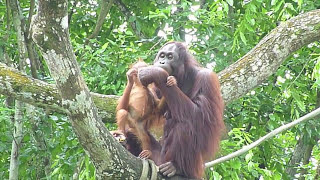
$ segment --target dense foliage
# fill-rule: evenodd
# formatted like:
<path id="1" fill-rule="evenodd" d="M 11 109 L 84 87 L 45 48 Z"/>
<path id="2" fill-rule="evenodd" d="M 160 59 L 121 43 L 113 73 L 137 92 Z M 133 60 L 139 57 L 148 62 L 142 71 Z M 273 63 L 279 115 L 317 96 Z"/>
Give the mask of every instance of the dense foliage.
<path id="1" fill-rule="evenodd" d="M 110 94 L 121 95 L 126 82 L 125 74 L 130 64 L 141 58 L 150 63 L 161 45 L 170 40 L 186 41 L 192 53 L 202 65 L 218 72 L 227 67 L 241 57 L 256 45 L 263 37 L 280 23 L 301 13 L 320 8 L 320 1 L 308 0 L 252 0 L 236 1 L 230 0 L 190 1 L 185 0 L 177 1 L 173 0 L 169 1 L 157 0 L 146 1 L 114 0 L 107 16 L 97 37 L 88 39 L 95 27 L 98 16 L 102 8 L 102 1 L 85 0 L 81 1 L 69 1 L 70 34 L 74 50 L 88 86 L 91 91 L 103 94 Z M 226 105 L 225 121 L 228 127 L 228 133 L 222 143 L 219 156 L 226 155 L 254 141 L 274 129 L 315 109 L 320 103 L 318 88 L 320 84 L 320 42 L 315 42 L 299 50 L 286 60 L 275 74 L 265 82 L 250 93 L 238 100 Z M 77 171 L 80 179 L 94 179 L 94 168 L 78 142 L 66 117 L 62 115 L 37 109 L 31 113 L 27 111 L 25 114 L 23 143 L 20 152 L 19 176 L 23 179 L 45 178 L 43 167 L 49 164 L 49 173 L 52 179 L 67 179 L 73 176 Z M 318 120 L 313 120 L 300 125 L 266 142 L 244 155 L 218 165 L 207 170 L 208 179 L 255 179 L 263 177 L 263 179 L 290 179 L 286 172 L 298 141 L 302 138 L 305 145 L 312 145 L 310 161 L 295 165 L 299 173 L 307 179 L 313 179 L 316 175 L 316 170 L 320 160 L 320 148 L 315 145 L 319 139 L 320 124 Z M 0 95 L 0 179 L 8 179 L 13 126 L 12 121 L 15 107 L 5 105 L 6 97 Z M 12 24 L 12 17 L 4 1 L 0 1 L 0 19 L 1 23 L 0 34 L 0 61 L 4 61 L 4 50 L 13 61 L 13 67 L 18 63 L 17 37 Z M 42 59 L 43 68 L 38 73 L 41 79 L 51 82 L 50 75 Z M 27 19 L 30 5 L 29 1 L 21 0 L 20 4 L 23 16 Z M 35 122 L 30 121 L 30 116 L 37 117 Z M 114 124 L 106 124 L 111 129 L 115 128 Z M 28 65 L 27 74 L 31 71 Z"/>

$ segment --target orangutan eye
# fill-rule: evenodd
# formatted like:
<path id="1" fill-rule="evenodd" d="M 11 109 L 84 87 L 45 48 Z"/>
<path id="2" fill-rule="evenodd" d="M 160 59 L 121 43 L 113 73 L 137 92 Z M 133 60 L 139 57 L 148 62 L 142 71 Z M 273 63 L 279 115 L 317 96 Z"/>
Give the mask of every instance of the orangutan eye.
<path id="1" fill-rule="evenodd" d="M 160 58 L 164 58 L 165 56 L 164 52 L 163 54 L 162 52 L 159 56 Z"/>
<path id="2" fill-rule="evenodd" d="M 168 59 L 173 59 L 173 54 L 171 53 L 167 55 Z"/>

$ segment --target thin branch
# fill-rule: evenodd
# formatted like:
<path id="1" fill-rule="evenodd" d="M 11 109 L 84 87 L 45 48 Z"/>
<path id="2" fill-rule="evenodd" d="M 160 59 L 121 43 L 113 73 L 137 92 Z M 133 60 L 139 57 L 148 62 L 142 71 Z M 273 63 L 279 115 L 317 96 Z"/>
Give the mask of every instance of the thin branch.
<path id="1" fill-rule="evenodd" d="M 68 16 L 68 24 L 70 24 L 72 17 L 74 13 L 74 10 L 76 6 L 77 1 L 74 1 L 70 3 L 72 4 L 70 12 Z"/>
<path id="2" fill-rule="evenodd" d="M 33 14 L 33 13 L 35 9 L 35 0 L 31 0 L 30 3 L 29 15 L 27 25 L 28 26 L 26 30 L 26 33 L 27 39 L 31 39 L 29 38 L 31 33 L 30 34 L 31 25 L 31 21 Z"/>
<path id="3" fill-rule="evenodd" d="M 95 38 L 99 33 L 101 29 L 106 17 L 110 10 L 113 4 L 113 1 L 115 0 L 110 0 L 108 4 L 107 1 L 108 0 L 102 0 L 101 3 L 101 8 L 100 13 L 98 17 L 98 18 L 94 31 L 92 33 L 85 42 L 84 44 L 87 45 L 89 42 L 89 40 Z"/>
<path id="4" fill-rule="evenodd" d="M 6 21 L 7 30 L 5 35 L 3 39 L 5 43 L 7 41 L 9 37 L 9 33 L 11 29 L 11 22 L 10 20 L 11 8 L 9 4 L 9 0 L 6 0 L 6 11 L 7 9 L 6 14 L 6 19 L 7 23 Z"/>
<path id="5" fill-rule="evenodd" d="M 241 155 L 256 147 L 262 143 L 275 136 L 291 128 L 296 125 L 311 119 L 319 115 L 320 113 L 320 108 L 318 108 L 310 113 L 292 122 L 282 126 L 272 131 L 266 135 L 254 142 L 246 146 L 245 146 L 241 149 L 228 155 L 215 160 L 211 162 L 206 163 L 205 166 L 206 168 L 211 167 L 215 165 L 229 160 L 233 158 Z"/>
<path id="6" fill-rule="evenodd" d="M 150 55 L 150 54 L 155 47 L 159 45 L 159 43 L 163 41 L 164 39 L 162 36 L 148 51 L 146 54 L 149 55 Z"/>
<path id="7" fill-rule="evenodd" d="M 32 77 L 38 79 L 37 68 L 36 63 L 37 65 L 38 60 L 36 54 L 36 53 L 33 47 L 33 43 L 31 39 L 31 33 L 32 35 L 31 26 L 31 22 L 32 18 L 35 8 L 35 0 L 31 0 L 30 3 L 29 15 L 26 27 L 26 32 L 24 35 L 26 49 L 28 53 L 30 61 L 31 67 L 31 71 Z"/>

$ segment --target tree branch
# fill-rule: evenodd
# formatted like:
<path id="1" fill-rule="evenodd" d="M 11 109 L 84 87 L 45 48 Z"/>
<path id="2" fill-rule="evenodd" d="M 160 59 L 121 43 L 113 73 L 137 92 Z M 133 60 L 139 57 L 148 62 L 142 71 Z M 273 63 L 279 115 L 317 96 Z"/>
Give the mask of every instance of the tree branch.
<path id="1" fill-rule="evenodd" d="M 31 0 L 30 3 L 29 15 L 28 16 L 27 25 L 28 27 L 26 29 L 26 35 L 29 39 L 30 34 L 31 36 L 30 32 L 31 26 L 31 21 L 35 7 L 35 0 Z"/>
<path id="2" fill-rule="evenodd" d="M 272 131 L 266 135 L 254 142 L 246 146 L 245 146 L 241 149 L 228 155 L 215 160 L 211 162 L 206 163 L 205 166 L 206 168 L 211 167 L 215 165 L 229 160 L 233 158 L 241 155 L 256 147 L 257 146 L 280 133 L 287 130 L 287 129 L 291 128 L 296 125 L 311 119 L 319 115 L 320 113 L 320 108 L 318 108 L 310 113 L 292 122 L 282 126 Z"/>
<path id="3" fill-rule="evenodd" d="M 13 68 L 9 67 L 2 63 L 0 63 L 0 94 L 14 97 L 19 100 L 33 105 L 64 114 L 67 114 L 66 109 L 62 107 L 62 101 L 57 89 L 55 85 L 46 83 L 46 82 L 36 79 L 30 77 Z M 110 95 L 103 95 L 95 93 L 90 93 L 96 105 L 99 109 L 99 114 L 104 122 L 114 122 L 114 115 L 116 104 L 117 104 L 118 96 Z"/>
<path id="4" fill-rule="evenodd" d="M 222 85 L 222 93 L 226 103 L 230 102 L 245 94 L 260 84 L 276 71 L 283 61 L 291 54 L 305 45 L 320 39 L 320 10 L 315 10 L 297 16 L 283 23 L 272 31 L 259 42 L 253 49 L 231 66 L 219 73 L 220 81 Z"/>
<path id="5" fill-rule="evenodd" d="M 101 29 L 106 17 L 110 10 L 113 4 L 113 1 L 115 0 L 110 0 L 108 4 L 107 1 L 108 0 L 102 0 L 101 3 L 101 8 L 100 13 L 98 17 L 96 25 L 94 31 L 92 33 L 85 42 L 85 44 L 86 46 L 89 42 L 89 40 L 95 38 L 99 33 L 99 32 Z"/>
<path id="6" fill-rule="evenodd" d="M 70 11 L 68 15 L 68 24 L 70 24 L 72 17 L 75 11 L 74 11 L 76 8 L 77 1 L 73 1 L 73 3 L 71 0 L 71 7 Z"/>

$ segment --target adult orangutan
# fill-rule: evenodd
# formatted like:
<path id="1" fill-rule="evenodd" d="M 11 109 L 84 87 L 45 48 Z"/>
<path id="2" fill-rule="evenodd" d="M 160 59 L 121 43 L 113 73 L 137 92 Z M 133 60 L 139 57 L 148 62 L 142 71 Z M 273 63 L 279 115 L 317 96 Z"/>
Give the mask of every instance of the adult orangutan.
<path id="1" fill-rule="evenodd" d="M 191 178 L 201 178 L 204 171 L 204 162 L 213 156 L 218 149 L 221 135 L 224 129 L 223 115 L 224 105 L 220 90 L 219 82 L 216 74 L 209 70 L 201 68 L 183 44 L 178 42 L 171 42 L 164 45 L 158 53 L 154 61 L 154 66 L 146 67 L 139 69 L 138 75 L 141 83 L 146 86 L 151 83 L 154 83 L 160 91 L 161 95 L 165 97 L 167 105 L 166 120 L 164 128 L 163 145 L 162 145 L 159 170 L 163 175 L 171 177 L 175 174 L 179 174 Z M 168 76 L 174 76 L 177 80 L 178 86 L 166 87 L 166 81 Z"/>
<path id="2" fill-rule="evenodd" d="M 127 76 L 128 82 L 125 89 L 123 94 L 118 103 L 116 116 L 118 127 L 118 131 L 113 132 L 114 138 L 122 137 L 121 132 L 126 138 L 125 147 L 132 153 L 135 155 L 141 149 L 143 150 L 139 152 L 139 157 L 144 158 L 150 158 L 156 162 L 159 157 L 158 153 L 152 155 L 152 151 L 154 154 L 157 150 L 159 145 L 156 141 L 148 131 L 150 128 L 155 126 L 162 132 L 164 120 L 163 115 L 160 113 L 165 105 L 165 101 L 163 97 L 160 101 L 153 91 L 152 83 L 148 88 L 142 85 L 137 77 L 137 73 L 139 68 L 148 66 L 147 64 L 140 60 L 127 72 Z M 173 76 L 169 76 L 166 84 L 169 86 L 176 84 L 176 80 Z"/>

